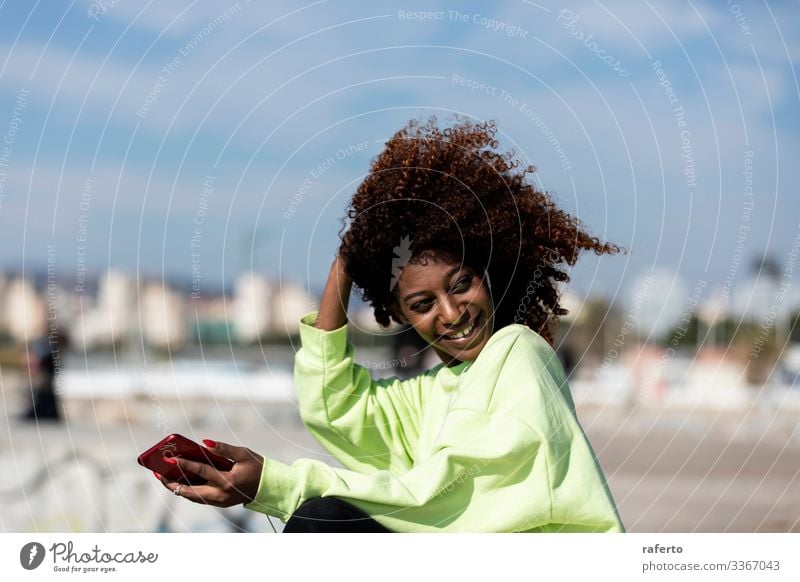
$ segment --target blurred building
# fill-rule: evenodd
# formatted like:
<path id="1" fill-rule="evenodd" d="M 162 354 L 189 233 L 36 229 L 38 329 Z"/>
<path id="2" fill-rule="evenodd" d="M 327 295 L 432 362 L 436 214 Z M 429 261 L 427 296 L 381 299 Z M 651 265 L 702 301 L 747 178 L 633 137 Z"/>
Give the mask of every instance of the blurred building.
<path id="1" fill-rule="evenodd" d="M 46 330 L 46 307 L 44 301 L 37 292 L 32 283 L 23 278 L 16 278 L 10 282 L 5 294 L 4 313 L 5 329 L 13 339 L 21 344 L 43 336 Z"/>
<path id="2" fill-rule="evenodd" d="M 238 277 L 235 283 L 233 306 L 231 317 L 231 321 L 236 339 L 244 343 L 252 343 L 270 330 L 273 323 L 273 311 L 272 304 L 274 293 L 273 285 L 262 275 L 251 272 L 245 272 Z"/>
<path id="3" fill-rule="evenodd" d="M 138 329 L 138 320 L 135 307 L 137 303 L 137 282 L 131 277 L 119 271 L 109 270 L 98 280 L 97 297 L 80 296 L 81 303 L 73 331 L 78 343 L 88 348 L 100 346 L 107 347 L 126 340 Z"/>
<path id="4" fill-rule="evenodd" d="M 210 296 L 205 295 L 191 299 L 189 318 L 195 317 L 196 321 L 191 324 L 191 335 L 195 341 L 205 344 L 212 343 L 228 343 L 231 339 L 231 327 L 228 320 L 228 313 L 234 306 L 224 295 Z"/>
<path id="5" fill-rule="evenodd" d="M 317 309 L 315 298 L 300 286 L 288 281 L 283 281 L 278 284 L 277 289 L 272 298 L 272 309 L 271 326 L 274 332 L 291 335 L 299 332 L 299 319 L 308 312 Z"/>
<path id="6" fill-rule="evenodd" d="M 186 298 L 172 289 L 162 281 L 156 281 L 145 284 L 141 296 L 141 310 L 142 332 L 144 339 L 148 344 L 160 348 L 178 349 L 185 344 L 187 337 L 188 313 L 186 307 Z"/>
<path id="7" fill-rule="evenodd" d="M 104 315 L 107 322 L 107 334 L 114 339 L 127 336 L 132 328 L 136 323 L 133 318 L 136 312 L 130 308 L 135 304 L 136 295 L 136 283 L 129 275 L 116 271 L 108 271 L 99 283 L 97 302 L 97 307 Z"/>

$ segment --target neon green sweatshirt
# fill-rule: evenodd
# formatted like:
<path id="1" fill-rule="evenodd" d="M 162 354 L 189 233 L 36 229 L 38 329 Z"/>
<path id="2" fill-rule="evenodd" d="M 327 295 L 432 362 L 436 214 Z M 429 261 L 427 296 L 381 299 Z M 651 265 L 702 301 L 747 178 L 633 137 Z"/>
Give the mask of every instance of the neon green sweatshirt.
<path id="1" fill-rule="evenodd" d="M 347 337 L 347 324 L 334 331 L 315 329 L 316 310 L 300 318 L 301 348 L 295 356 L 295 381 L 301 417 L 312 434 L 347 469 L 336 468 L 317 460 L 301 458 L 290 465 L 265 457 L 259 492 L 244 507 L 286 520 L 308 498 L 334 496 L 351 503 L 394 532 L 618 532 L 624 529 L 601 469 L 579 423 L 560 360 L 545 339 L 527 327 L 516 323 L 495 331 L 476 360 L 451 367 L 439 365 L 411 379 L 372 379 L 369 370 L 354 362 L 354 349 Z"/>

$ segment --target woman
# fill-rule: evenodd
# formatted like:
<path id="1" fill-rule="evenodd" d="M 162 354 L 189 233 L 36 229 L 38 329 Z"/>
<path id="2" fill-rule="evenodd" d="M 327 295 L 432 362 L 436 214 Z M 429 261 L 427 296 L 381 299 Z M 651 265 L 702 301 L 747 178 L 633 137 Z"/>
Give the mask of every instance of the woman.
<path id="1" fill-rule="evenodd" d="M 583 249 L 600 254 L 620 251 L 583 232 L 575 218 L 557 208 L 549 196 L 525 182 L 532 166 L 519 173 L 512 154 L 498 154 L 494 123 L 476 124 L 464 120 L 440 132 L 433 117 L 425 125 L 412 120 L 389 141 L 353 197 L 348 212 L 351 221 L 331 269 L 318 312 L 307 313 L 300 321 L 301 348 L 295 356 L 295 379 L 301 416 L 311 432 L 347 469 L 337 469 L 317 460 L 301 459 L 289 465 L 259 456 L 248 449 L 205 441 L 213 450 L 237 461 L 229 474 L 178 458 L 177 464 L 208 479 L 209 485 L 191 487 L 165 481 L 165 486 L 191 500 L 225 506 L 238 504 L 288 521 L 284 531 L 505 532 L 616 532 L 624 529 L 601 469 L 577 419 L 564 371 L 551 345 L 558 316 L 564 314 L 556 284 L 570 279 L 560 265 L 573 265 Z M 408 380 L 372 379 L 368 370 L 354 363 L 346 308 L 353 283 L 372 306 L 378 323 L 386 327 L 393 321 L 411 325 L 443 361 L 436 367 Z"/>

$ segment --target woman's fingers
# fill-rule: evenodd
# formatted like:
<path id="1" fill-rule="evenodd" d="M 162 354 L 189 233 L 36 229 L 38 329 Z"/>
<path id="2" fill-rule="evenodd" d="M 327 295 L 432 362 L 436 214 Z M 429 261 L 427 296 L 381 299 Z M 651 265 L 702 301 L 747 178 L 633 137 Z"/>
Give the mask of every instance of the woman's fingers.
<path id="1" fill-rule="evenodd" d="M 184 477 L 198 476 L 206 480 L 206 484 L 193 486 L 161 478 L 161 482 L 173 493 L 177 490 L 181 496 L 197 503 L 203 503 L 223 507 L 227 507 L 252 500 L 259 488 L 263 466 L 263 457 L 247 448 L 207 440 L 203 440 L 206 447 L 218 455 L 232 460 L 236 463 L 230 471 L 221 471 L 208 464 L 194 461 L 180 457 L 165 459 L 168 463 L 177 465 Z"/>
<path id="2" fill-rule="evenodd" d="M 204 485 L 194 486 L 180 483 L 176 481 L 169 481 L 162 478 L 162 482 L 171 492 L 192 502 L 214 505 L 218 503 L 216 492 L 219 490 L 215 487 Z"/>
<path id="3" fill-rule="evenodd" d="M 193 475 L 198 476 L 206 480 L 219 486 L 223 486 L 227 484 L 228 480 L 221 472 L 212 466 L 205 463 L 198 462 L 179 457 L 171 457 L 164 460 L 171 464 L 176 464 L 184 476 L 188 478 Z M 192 475 L 185 475 L 189 473 Z"/>
<path id="4" fill-rule="evenodd" d="M 232 460 L 235 462 L 253 461 L 257 456 L 247 448 L 231 445 L 226 443 L 218 442 L 208 439 L 204 439 L 203 441 L 206 446 L 216 454 Z"/>

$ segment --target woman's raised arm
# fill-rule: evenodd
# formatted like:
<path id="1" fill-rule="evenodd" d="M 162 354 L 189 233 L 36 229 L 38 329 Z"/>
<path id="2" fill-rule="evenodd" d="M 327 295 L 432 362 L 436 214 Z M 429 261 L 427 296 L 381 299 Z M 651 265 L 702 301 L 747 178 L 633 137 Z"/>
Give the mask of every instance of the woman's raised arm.
<path id="1" fill-rule="evenodd" d="M 325 331 L 331 331 L 341 328 L 347 321 L 347 309 L 352 285 L 352 281 L 345 271 L 343 260 L 338 254 L 331 267 L 322 297 L 317 319 L 314 326 Z"/>
<path id="2" fill-rule="evenodd" d="M 319 309 L 314 319 L 309 313 L 300 320 L 301 349 L 295 355 L 294 377 L 301 418 L 311 433 L 348 468 L 362 470 L 386 469 L 407 470 L 413 463 L 413 452 L 416 443 L 422 398 L 421 381 L 419 377 L 402 380 L 396 377 L 374 380 L 369 369 L 355 363 L 355 350 L 348 340 L 347 308 L 352 282 L 344 268 L 345 261 L 338 257 L 332 265 Z"/>

